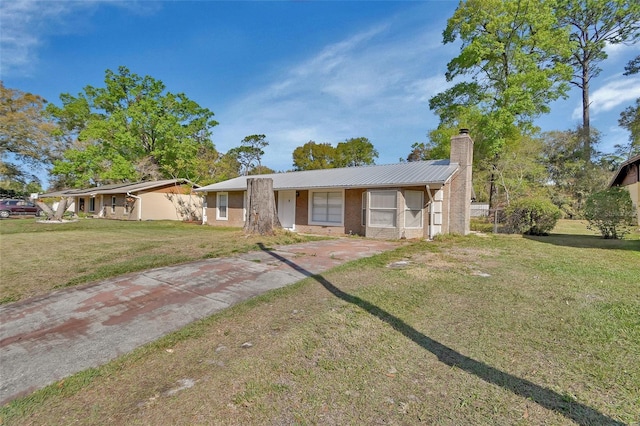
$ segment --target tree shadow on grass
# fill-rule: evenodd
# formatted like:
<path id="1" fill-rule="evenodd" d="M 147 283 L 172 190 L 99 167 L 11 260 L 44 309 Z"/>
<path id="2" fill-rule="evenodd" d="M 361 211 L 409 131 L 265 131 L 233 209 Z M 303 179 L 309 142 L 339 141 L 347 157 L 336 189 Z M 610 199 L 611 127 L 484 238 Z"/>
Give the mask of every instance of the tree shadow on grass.
<path id="1" fill-rule="evenodd" d="M 393 327 L 395 330 L 433 354 L 442 362 L 447 365 L 456 367 L 478 377 L 486 382 L 499 386 L 520 396 L 530 400 L 549 410 L 553 410 L 580 425 L 624 425 L 624 423 L 615 420 L 586 405 L 573 401 L 568 397 L 529 381 L 502 371 L 466 356 L 446 346 L 418 331 L 397 317 L 363 299 L 344 292 L 320 275 L 316 275 L 298 265 L 294 262 L 279 255 L 259 243 L 260 248 L 273 257 L 300 273 L 315 280 L 335 296 L 364 310 Z"/>
<path id="2" fill-rule="evenodd" d="M 546 236 L 536 236 L 524 235 L 524 238 L 539 242 L 560 246 L 578 248 L 587 248 L 610 249 L 621 250 L 640 251 L 640 240 L 636 239 L 632 240 L 606 239 L 595 235 L 585 235 L 557 234 L 553 233 Z"/>

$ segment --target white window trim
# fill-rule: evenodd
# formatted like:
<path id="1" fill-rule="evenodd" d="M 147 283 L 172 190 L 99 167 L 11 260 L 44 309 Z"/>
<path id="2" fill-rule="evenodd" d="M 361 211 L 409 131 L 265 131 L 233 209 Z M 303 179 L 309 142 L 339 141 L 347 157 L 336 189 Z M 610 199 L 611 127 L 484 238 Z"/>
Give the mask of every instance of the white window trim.
<path id="1" fill-rule="evenodd" d="M 344 226 L 345 195 L 344 190 L 319 189 L 317 190 L 309 190 L 308 203 L 308 221 L 309 225 L 330 226 Z M 340 222 L 318 222 L 312 220 L 313 216 L 313 193 L 340 193 L 341 197 L 341 217 Z"/>
<path id="2" fill-rule="evenodd" d="M 216 195 L 216 220 L 228 221 L 229 213 L 229 197 L 228 192 L 217 192 Z M 220 197 L 224 195 L 225 197 L 226 195 L 226 215 L 225 217 L 221 217 L 220 212 Z"/>
<path id="3" fill-rule="evenodd" d="M 423 191 L 415 190 L 405 190 L 404 205 L 405 206 L 403 214 L 405 214 L 404 220 L 406 229 L 422 229 L 424 226 L 424 193 Z M 418 227 L 414 227 L 406 226 L 406 213 L 409 211 L 413 211 L 413 210 L 409 208 L 406 202 L 406 193 L 409 192 L 413 192 L 420 193 L 421 195 L 421 205 L 420 212 L 421 210 L 420 220 L 420 224 Z"/>
<path id="4" fill-rule="evenodd" d="M 394 229 L 398 228 L 398 194 L 398 190 L 375 189 L 368 191 L 367 202 L 367 226 L 373 228 L 377 228 Z M 395 193 L 396 199 L 396 206 L 393 208 L 371 208 L 371 201 L 373 197 L 370 196 L 371 193 L 375 193 L 378 192 L 391 192 Z M 395 224 L 386 226 L 380 225 L 371 225 L 371 212 L 380 210 L 391 210 L 395 211 Z"/>

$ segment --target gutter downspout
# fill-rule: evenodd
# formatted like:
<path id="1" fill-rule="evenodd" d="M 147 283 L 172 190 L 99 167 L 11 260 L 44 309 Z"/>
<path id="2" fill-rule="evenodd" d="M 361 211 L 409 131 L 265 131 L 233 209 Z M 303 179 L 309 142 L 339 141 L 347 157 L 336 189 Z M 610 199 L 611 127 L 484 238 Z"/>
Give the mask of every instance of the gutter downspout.
<path id="1" fill-rule="evenodd" d="M 428 232 L 429 240 L 433 239 L 433 226 L 434 220 L 434 200 L 430 190 L 430 187 L 427 183 L 426 187 L 428 195 L 430 201 L 429 216 L 429 230 Z"/>
<path id="2" fill-rule="evenodd" d="M 202 225 L 206 225 L 208 219 L 206 215 L 207 213 L 207 202 L 208 192 L 204 192 L 203 194 L 204 194 L 202 198 Z"/>
<path id="3" fill-rule="evenodd" d="M 127 196 L 134 198 L 138 200 L 139 200 L 138 213 L 138 221 L 141 221 L 142 219 L 142 198 L 138 196 L 134 195 L 129 192 L 127 192 Z"/>

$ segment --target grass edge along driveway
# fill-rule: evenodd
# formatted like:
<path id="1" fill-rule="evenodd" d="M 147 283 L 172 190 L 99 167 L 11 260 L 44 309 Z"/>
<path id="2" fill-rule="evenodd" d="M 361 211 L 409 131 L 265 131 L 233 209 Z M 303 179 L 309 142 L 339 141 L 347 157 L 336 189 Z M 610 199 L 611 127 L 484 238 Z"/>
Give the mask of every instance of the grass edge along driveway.
<path id="1" fill-rule="evenodd" d="M 640 275 L 640 241 L 607 242 L 588 236 L 572 236 L 561 231 L 549 237 L 489 236 L 447 237 L 432 243 L 420 242 L 373 258 L 361 260 L 241 304 L 157 341 L 100 368 L 81 373 L 4 407 L 0 415 L 7 424 L 68 424 L 78 420 L 84 424 L 119 423 L 154 424 L 292 424 L 433 423 L 444 424 L 632 424 L 638 421 L 640 370 L 637 361 L 640 350 L 640 294 L 635 278 Z"/>
<path id="2" fill-rule="evenodd" d="M 246 236 L 239 228 L 222 228 L 172 221 L 149 221 L 141 222 L 88 219 L 62 224 L 43 224 L 31 219 L 0 220 L 0 241 L 2 253 L 0 260 L 0 304 L 13 302 L 30 297 L 42 295 L 55 289 L 83 284 L 123 274 L 206 258 L 228 256 L 259 249 L 259 243 L 269 246 L 307 241 L 314 238 L 284 231 L 272 237 Z"/>

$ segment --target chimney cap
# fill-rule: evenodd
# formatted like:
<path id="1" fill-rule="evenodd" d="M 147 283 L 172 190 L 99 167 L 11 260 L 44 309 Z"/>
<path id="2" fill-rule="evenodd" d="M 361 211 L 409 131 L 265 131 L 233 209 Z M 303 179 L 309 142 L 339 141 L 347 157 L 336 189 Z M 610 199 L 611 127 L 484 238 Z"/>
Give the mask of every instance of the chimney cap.
<path id="1" fill-rule="evenodd" d="M 469 134 L 469 129 L 467 128 L 463 128 L 459 129 L 459 134 Z"/>

